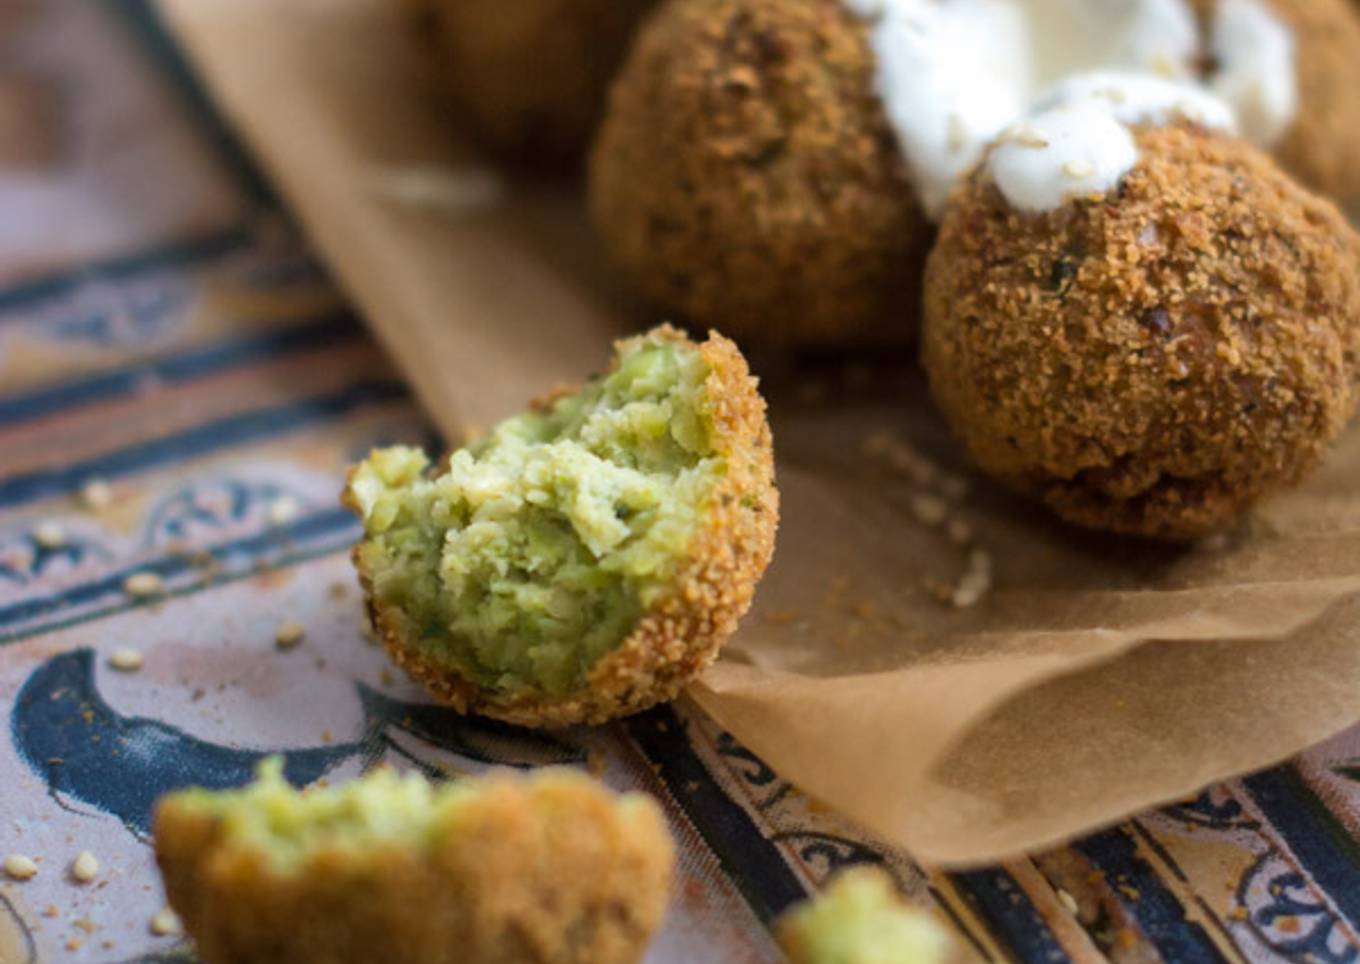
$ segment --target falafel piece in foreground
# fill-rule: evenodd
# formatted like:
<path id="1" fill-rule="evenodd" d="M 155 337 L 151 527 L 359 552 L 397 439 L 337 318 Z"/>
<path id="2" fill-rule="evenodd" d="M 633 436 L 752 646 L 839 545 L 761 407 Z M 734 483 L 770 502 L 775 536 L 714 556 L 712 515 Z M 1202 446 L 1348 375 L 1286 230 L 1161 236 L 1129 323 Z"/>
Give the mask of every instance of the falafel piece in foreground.
<path id="1" fill-rule="evenodd" d="M 646 22 L 617 80 L 589 162 L 589 200 L 592 218 L 611 258 L 640 292 L 662 309 L 696 325 L 717 327 L 741 342 L 813 347 L 860 343 L 908 343 L 916 337 L 921 273 L 932 234 L 874 86 L 875 63 L 865 23 L 840 0 L 669 0 Z"/>
<path id="2" fill-rule="evenodd" d="M 747 609 L 773 551 L 778 512 L 770 431 L 757 383 L 735 345 L 715 332 L 701 345 L 666 325 L 619 344 L 609 373 L 497 426 L 487 437 L 450 455 L 445 469 L 431 473 L 425 454 L 407 447 L 378 450 L 352 470 L 343 499 L 362 518 L 365 534 L 353 556 L 376 628 L 392 658 L 437 697 L 457 708 L 532 727 L 604 722 L 670 699 L 712 661 Z"/>
<path id="3" fill-rule="evenodd" d="M 1283 168 L 1311 188 L 1350 208 L 1360 204 L 1360 99 L 1360 7 L 1352 0 L 1191 0 L 1202 21 L 1211 65 L 1210 85 L 1235 94 L 1243 115 L 1244 131 L 1254 143 L 1267 145 Z M 1267 18 L 1272 15 L 1288 35 L 1274 38 Z M 1280 117 L 1288 117 L 1281 130 L 1272 130 Z M 1292 85 L 1280 73 L 1293 69 Z"/>
<path id="4" fill-rule="evenodd" d="M 911 907 L 901 897 L 888 873 L 877 866 L 858 866 L 842 872 L 817 896 L 786 913 L 775 928 L 779 942 L 792 964 L 943 964 L 949 958 L 951 942 L 946 930 L 926 913 Z"/>
<path id="5" fill-rule="evenodd" d="M 1360 340 L 1360 240 L 1335 207 L 1295 183 L 1266 155 L 1233 137 L 1183 125 L 1130 131 L 1133 166 L 1111 189 L 1070 199 L 1050 210 L 1022 211 L 1007 200 L 995 174 L 1023 174 L 1023 144 L 1000 144 L 954 193 L 927 270 L 923 360 L 936 401 L 978 465 L 998 479 L 1041 500 L 1063 518 L 1083 526 L 1149 537 L 1190 539 L 1224 526 L 1262 497 L 1301 479 L 1338 435 L 1356 408 Z M 1072 183 L 1095 166 L 1075 157 L 1058 172 Z M 1010 170 L 993 162 L 1005 149 L 1018 159 Z"/>
<path id="6" fill-rule="evenodd" d="M 473 128 L 481 143 L 495 154 L 522 165 L 548 170 L 571 170 L 580 166 L 605 104 L 609 85 L 625 55 L 633 34 L 654 0 L 519 0 L 509 4 L 488 0 L 402 0 L 429 41 L 435 69 L 456 112 Z"/>
<path id="7" fill-rule="evenodd" d="M 657 804 L 641 794 L 615 795 L 597 781 L 570 769 L 496 776 L 432 785 L 419 775 L 380 770 L 338 788 L 295 790 L 284 780 L 280 758 L 263 763 L 256 783 L 231 791 L 186 790 L 160 800 L 154 822 L 155 851 L 169 900 L 207 964 L 365 964 L 398 956 L 411 964 L 628 964 L 638 961 L 664 913 L 673 863 L 673 845 Z"/>

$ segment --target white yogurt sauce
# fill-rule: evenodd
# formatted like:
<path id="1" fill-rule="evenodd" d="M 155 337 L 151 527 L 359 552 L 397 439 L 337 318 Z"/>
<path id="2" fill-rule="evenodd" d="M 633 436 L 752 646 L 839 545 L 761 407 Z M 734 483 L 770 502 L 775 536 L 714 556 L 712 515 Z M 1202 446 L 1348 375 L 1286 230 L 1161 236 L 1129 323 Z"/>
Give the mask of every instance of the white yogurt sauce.
<path id="1" fill-rule="evenodd" d="M 1265 0 L 1220 0 L 1211 32 L 1210 52 L 1217 61 L 1217 69 L 1211 80 L 1212 89 L 1235 109 L 1244 136 L 1260 146 L 1269 147 L 1277 143 L 1288 130 L 1297 112 L 1299 96 L 1295 58 L 1295 44 L 1292 32 L 1266 4 Z"/>
<path id="2" fill-rule="evenodd" d="M 1019 211 L 1040 212 L 1056 209 L 1073 198 L 1104 194 L 1114 189 L 1139 160 L 1139 153 L 1130 127 L 1142 125 L 1165 125 L 1181 117 L 1206 127 L 1232 131 L 1236 128 L 1231 110 L 1217 98 L 1194 86 L 1145 74 L 1102 72 L 1068 78 L 1039 100 L 1037 112 L 1004 133 L 988 159 L 988 171 L 1008 202 Z"/>
<path id="3" fill-rule="evenodd" d="M 876 61 L 876 86 L 927 215 L 939 219 L 955 180 L 979 160 L 988 144 L 1021 118 L 1069 98 L 1087 101 L 1116 74 L 1125 103 L 1120 111 L 1103 108 L 1101 125 L 1080 157 L 1055 154 L 1060 168 L 1093 166 L 1092 185 L 1111 172 L 1128 133 L 1120 123 L 1165 123 L 1173 114 L 1231 130 L 1234 110 L 1246 135 L 1266 144 L 1286 130 L 1298 105 L 1290 31 L 1265 6 L 1266 0 L 1223 0 L 1213 28 L 1213 53 L 1222 66 L 1211 87 L 1232 106 L 1232 112 L 1192 81 L 1200 49 L 1196 20 L 1187 0 L 842 0 L 850 11 L 871 21 L 870 42 Z M 1063 149 L 1076 151 L 1076 135 L 1063 120 L 1051 120 L 1062 132 Z M 1048 188 L 1016 191 L 1021 197 L 1072 196 Z M 1041 163 L 1030 157 L 1012 171 L 1017 177 Z M 1159 88 L 1169 78 L 1180 82 Z"/>

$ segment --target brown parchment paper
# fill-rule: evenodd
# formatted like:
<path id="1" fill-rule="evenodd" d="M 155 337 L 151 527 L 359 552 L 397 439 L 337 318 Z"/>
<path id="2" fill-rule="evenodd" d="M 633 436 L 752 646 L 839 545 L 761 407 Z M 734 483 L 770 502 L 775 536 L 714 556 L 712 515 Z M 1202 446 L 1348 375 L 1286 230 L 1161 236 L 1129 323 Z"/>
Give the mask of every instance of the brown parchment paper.
<path id="1" fill-rule="evenodd" d="M 953 583 L 965 569 L 966 553 L 923 519 L 919 495 L 958 492 L 922 478 L 923 463 L 966 473 L 909 360 L 817 370 L 756 356 L 772 407 L 784 511 L 776 560 L 740 633 L 691 694 L 739 738 L 801 787 L 929 862 L 968 864 L 1016 855 L 1185 794 L 1217 779 L 1274 762 L 1360 719 L 1360 435 L 1353 431 L 1307 487 L 1275 500 L 1225 540 L 1189 550 L 1152 546 L 1076 532 L 977 478 L 948 515 L 969 522 L 994 563 L 995 589 L 976 606 L 958 611 L 939 602 L 925 583 Z M 219 99 L 449 438 L 510 413 L 547 387 L 601 367 L 613 335 L 649 323 L 612 292 L 572 190 L 505 183 L 460 146 L 391 0 L 160 0 L 163 11 Z"/>

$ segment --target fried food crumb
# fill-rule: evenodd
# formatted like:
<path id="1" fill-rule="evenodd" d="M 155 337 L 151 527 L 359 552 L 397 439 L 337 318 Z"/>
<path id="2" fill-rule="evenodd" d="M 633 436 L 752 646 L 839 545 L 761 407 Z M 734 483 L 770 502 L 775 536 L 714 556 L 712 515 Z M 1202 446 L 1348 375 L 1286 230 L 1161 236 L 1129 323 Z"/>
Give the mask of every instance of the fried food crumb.
<path id="1" fill-rule="evenodd" d="M 149 928 L 152 934 L 158 936 L 175 936 L 181 933 L 183 929 L 180 918 L 172 909 L 167 907 L 160 910 L 152 917 L 149 923 Z"/>
<path id="2" fill-rule="evenodd" d="M 144 657 L 142 653 L 136 650 L 128 648 L 121 648 L 114 651 L 110 656 L 108 662 L 111 667 L 122 672 L 134 672 L 142 668 L 144 664 Z"/>
<path id="3" fill-rule="evenodd" d="M 3 868 L 6 875 L 15 880 L 26 881 L 36 876 L 39 869 L 34 859 L 28 856 L 20 854 L 10 854 L 4 861 Z"/>
<path id="4" fill-rule="evenodd" d="M 123 588 L 125 593 L 136 598 L 143 599 L 154 597 L 164 593 L 164 584 L 161 576 L 153 572 L 145 571 L 132 574 L 123 581 Z"/>
<path id="5" fill-rule="evenodd" d="M 86 481 L 81 487 L 78 494 L 79 501 L 85 508 L 95 511 L 102 510 L 112 504 L 114 495 L 109 483 L 101 479 L 92 479 Z"/>
<path id="6" fill-rule="evenodd" d="M 275 636 L 275 642 L 278 649 L 286 651 L 294 648 L 301 644 L 305 637 L 305 627 L 298 622 L 290 620 L 282 624 L 277 630 Z"/>
<path id="7" fill-rule="evenodd" d="M 77 882 L 82 884 L 91 882 L 97 877 L 100 867 L 97 859 L 91 851 L 85 850 L 79 853 L 71 865 L 71 876 Z"/>

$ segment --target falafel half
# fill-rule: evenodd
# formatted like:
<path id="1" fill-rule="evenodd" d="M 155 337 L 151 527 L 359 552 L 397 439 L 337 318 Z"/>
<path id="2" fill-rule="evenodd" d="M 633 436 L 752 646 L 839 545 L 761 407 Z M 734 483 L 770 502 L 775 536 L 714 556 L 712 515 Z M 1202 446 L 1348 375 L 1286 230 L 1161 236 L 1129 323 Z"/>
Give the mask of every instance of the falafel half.
<path id="1" fill-rule="evenodd" d="M 1350 208 L 1360 204 L 1360 101 L 1354 94 L 1360 89 L 1360 9 L 1353 0 L 1263 0 L 1292 32 L 1298 100 L 1295 118 L 1279 142 L 1270 146 L 1277 161 L 1305 185 Z M 1191 0 L 1207 32 L 1222 0 Z"/>
<path id="2" fill-rule="evenodd" d="M 1083 526 L 1151 537 L 1187 540 L 1224 525 L 1265 494 L 1297 481 L 1319 458 L 1356 408 L 1360 355 L 1360 239 L 1333 205 L 1294 183 L 1269 157 L 1239 140 L 1187 126 L 1137 131 L 1138 163 L 1109 194 L 1072 200 L 1051 212 L 1021 213 L 1009 206 L 984 163 L 956 188 L 928 266 L 922 352 L 933 395 L 980 468 L 1044 502 L 1062 517 Z"/>
<path id="3" fill-rule="evenodd" d="M 352 470 L 343 499 L 363 520 L 366 535 L 353 554 L 376 629 L 393 659 L 438 697 L 457 708 L 532 727 L 603 722 L 672 698 L 713 659 L 746 610 L 772 554 L 778 511 L 770 430 L 756 382 L 735 345 L 715 332 L 699 345 L 667 325 L 618 344 L 612 369 L 577 392 L 560 394 L 497 426 L 488 437 L 451 455 L 443 472 L 429 473 L 425 454 L 408 448 L 379 449 Z"/>
<path id="4" fill-rule="evenodd" d="M 882 867 L 862 865 L 840 872 L 822 892 L 786 913 L 777 924 L 776 935 L 791 964 L 943 964 L 950 956 L 951 942 L 947 931 L 925 912 L 911 907 L 902 899 L 890 875 Z"/>
<path id="5" fill-rule="evenodd" d="M 522 0 L 509 4 L 488 0 L 403 0 L 429 42 L 448 100 L 487 148 L 505 159 L 541 169 L 571 169 L 580 166 L 605 104 L 609 84 L 623 60 L 635 30 L 655 0 Z"/>
<path id="6" fill-rule="evenodd" d="M 814 347 L 845 343 L 905 343 L 912 340 L 919 311 L 920 277 L 931 233 L 874 86 L 874 61 L 864 23 L 839 0 L 669 0 L 647 21 L 614 85 L 589 167 L 589 207 L 603 244 L 623 273 L 655 304 L 693 324 L 720 328 L 740 341 Z"/>
<path id="7" fill-rule="evenodd" d="M 586 775 L 568 770 L 493 776 L 431 786 L 422 776 L 381 770 L 338 788 L 295 791 L 282 777 L 282 760 L 266 761 L 256 782 L 240 790 L 213 792 L 197 788 L 169 795 L 157 805 L 154 827 L 155 849 L 169 900 L 208 964 L 299 964 L 311 961 L 364 964 L 398 955 L 412 964 L 631 964 L 639 959 L 664 913 L 674 857 L 672 843 L 657 804 L 641 794 L 615 795 Z"/>

